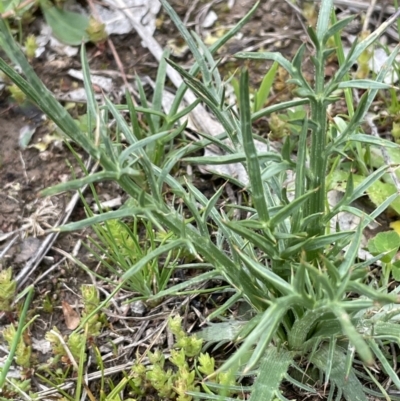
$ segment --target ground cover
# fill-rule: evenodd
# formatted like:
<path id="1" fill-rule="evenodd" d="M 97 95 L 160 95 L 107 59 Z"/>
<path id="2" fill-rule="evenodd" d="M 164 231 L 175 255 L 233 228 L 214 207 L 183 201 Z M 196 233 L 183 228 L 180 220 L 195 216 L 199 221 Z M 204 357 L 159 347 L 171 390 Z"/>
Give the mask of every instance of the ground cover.
<path id="1" fill-rule="evenodd" d="M 310 47 L 299 51 L 295 40 L 289 40 L 288 59 L 270 53 L 244 53 L 243 49 L 221 70 L 227 80 L 243 58 L 257 59 L 248 69 L 266 65 L 271 74 L 253 74 L 253 85 L 260 90 L 250 98 L 248 71 L 231 78 L 233 97 L 228 97 L 213 57 L 196 37 L 189 37 L 174 10 L 190 16 L 189 10 L 163 2 L 168 18 L 178 26 L 195 59 L 187 58 L 188 65 L 198 64 L 190 73 L 172 58 L 170 62 L 209 109 L 218 120 L 216 137 L 203 126 L 188 129 L 181 119 L 193 110 L 190 105 L 178 112 L 179 100 L 164 110 L 166 60 L 159 63 L 152 92 L 136 80 L 136 97 L 120 95 L 121 102 L 96 103 L 96 86 L 90 86 L 88 56 L 84 51 L 81 58 L 87 98 L 86 117 L 74 110 L 78 125 L 44 90 L 14 46 L 10 51 L 18 60 L 31 87 L 25 85 L 4 63 L 2 69 L 33 98 L 72 141 L 70 153 L 51 139 L 50 154 L 41 157 L 51 174 L 41 176 L 37 171 L 39 159 L 34 148 L 8 155 L 2 171 L 9 182 L 4 204 L 21 204 L 35 200 L 36 191 L 65 179 L 58 160 L 68 158 L 71 165 L 70 178 L 79 178 L 54 189 L 54 193 L 89 186 L 89 198 L 80 198 L 81 205 L 64 231 L 87 230 L 63 237 L 64 243 L 52 249 L 64 258 L 62 268 L 41 264 L 36 271 L 17 267 L 39 253 L 47 254 L 46 243 L 29 239 L 10 251 L 7 247 L 2 277 L 5 295 L 2 308 L 11 322 L 2 332 L 6 347 L 17 352 L 12 366 L 18 377 L 14 383 L 8 374 L 5 397 L 46 398 L 57 392 L 69 399 L 79 399 L 82 393 L 93 399 L 175 399 L 210 398 L 293 399 L 313 395 L 339 399 L 367 399 L 367 394 L 395 398 L 398 379 L 392 357 L 396 354 L 396 265 L 393 260 L 398 246 L 396 237 L 381 236 L 367 247 L 370 259 L 364 260 L 359 252 L 365 228 L 374 239 L 377 231 L 367 225 L 374 219 L 388 220 L 387 207 L 396 216 L 396 170 L 396 145 L 377 136 L 364 135 L 387 126 L 396 127 L 396 88 L 384 81 L 395 63 L 396 49 L 388 53 L 384 68 L 376 72 L 368 64 L 367 75 L 357 77 L 352 65 L 376 57 L 368 48 L 391 24 L 377 25 L 377 33 L 363 36 L 350 54 L 333 59 L 329 38 L 339 50 L 344 48 L 339 34 L 345 23 L 328 32 L 328 26 L 336 21 L 326 1 L 315 32 L 308 31 Z M 67 223 L 71 207 L 70 196 L 35 203 L 23 212 L 11 206 L 2 223 L 4 235 L 25 223 L 23 233 L 34 238 L 59 219 Z M 236 335 L 245 340 L 238 352 L 233 348 L 213 350 L 225 372 L 215 374 L 214 362 L 199 351 L 203 342 L 184 333 L 198 330 L 208 319 L 217 318 L 221 325 L 196 334 L 207 342 L 229 343 Z M 273 11 L 300 26 L 317 17 L 317 9 L 301 4 L 300 13 L 287 4 Z M 357 230 L 348 229 L 328 230 L 329 222 L 345 212 L 356 216 Z M 326 186 L 343 192 L 345 196 L 328 210 L 325 185 L 325 172 L 333 173 Z M 391 106 L 389 115 L 379 115 L 378 123 L 365 112 Z M 111 194 L 120 193 L 122 207 L 102 204 Z M 80 235 L 87 250 L 77 257 L 72 245 Z M 368 204 L 357 210 L 352 202 L 367 197 Z M 15 300 L 25 302 L 25 310 L 11 304 Z M 373 146 L 388 148 L 380 157 Z M 234 53 L 223 46 L 218 56 Z M 251 136 L 251 120 L 256 130 L 256 143 Z M 248 15 L 262 21 L 266 13 Z M 25 169 L 16 169 L 18 154 Z M 374 359 L 379 361 L 377 371 L 370 370 Z M 279 46 L 273 34 L 269 47 Z M 183 324 L 171 315 L 184 315 Z M 215 145 L 225 150 L 225 155 L 216 152 Z M 282 395 L 278 384 L 285 377 Z M 35 286 L 22 291 L 30 280 Z M 369 376 L 357 367 L 362 363 Z M 295 187 L 290 187 L 290 177 L 295 180 Z M 217 178 L 210 182 L 210 170 Z M 6 364 L 2 372 L 12 372 Z M 34 287 L 36 296 L 30 305 Z M 23 368 L 20 376 L 16 364 Z"/>

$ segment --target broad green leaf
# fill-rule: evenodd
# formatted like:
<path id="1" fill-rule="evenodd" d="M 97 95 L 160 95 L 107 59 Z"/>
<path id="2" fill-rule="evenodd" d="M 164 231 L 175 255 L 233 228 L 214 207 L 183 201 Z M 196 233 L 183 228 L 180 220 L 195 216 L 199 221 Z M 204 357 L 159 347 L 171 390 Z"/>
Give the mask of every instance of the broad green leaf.
<path id="1" fill-rule="evenodd" d="M 381 166 L 386 164 L 386 163 L 383 157 L 381 149 L 375 148 L 370 148 L 371 156 L 371 163 L 372 167 L 377 168 L 381 167 Z M 385 142 L 384 146 L 385 146 L 388 157 L 390 162 L 396 165 L 400 165 L 400 150 L 396 147 L 387 147 Z M 400 179 L 400 169 L 395 167 L 394 171 Z M 389 141 L 392 145 L 395 143 Z M 390 182 L 392 181 L 390 177 Z M 397 143 L 396 145 L 400 146 Z M 387 180 L 385 179 L 385 181 L 389 181 Z"/>
<path id="2" fill-rule="evenodd" d="M 228 320 L 230 321 L 215 323 L 209 323 L 208 326 L 195 333 L 197 337 L 202 339 L 206 342 L 213 343 L 224 341 L 225 342 L 234 341 L 237 337 L 240 331 L 247 323 L 246 321 L 232 320 Z"/>
<path id="3" fill-rule="evenodd" d="M 280 391 L 280 385 L 286 374 L 293 360 L 294 354 L 288 351 L 283 348 L 269 347 L 260 362 L 257 378 L 254 384 L 250 399 L 250 401 L 272 401 L 276 393 Z"/>
<path id="4" fill-rule="evenodd" d="M 370 239 L 367 246 L 370 253 L 374 256 L 383 253 L 387 254 L 380 259 L 385 263 L 390 263 L 392 259 L 397 252 L 400 246 L 400 237 L 398 233 L 394 231 L 379 232 L 374 238 Z"/>
<path id="5" fill-rule="evenodd" d="M 21 129 L 18 143 L 20 148 L 24 151 L 28 146 L 29 145 L 32 138 L 32 137 L 36 131 L 36 126 L 26 125 Z"/>
<path id="6" fill-rule="evenodd" d="M 17 17 L 21 18 L 23 15 L 25 13 L 31 8 L 35 6 L 35 2 L 23 2 L 20 0 L 2 0 L 0 3 L 0 13 L 4 13 L 7 11 L 11 11 L 11 10 L 15 13 L 15 17 Z"/>
<path id="7" fill-rule="evenodd" d="M 377 206 L 381 205 L 388 197 L 398 192 L 393 184 L 385 183 L 379 181 L 375 181 L 366 191 L 366 193 L 369 197 L 372 202 Z M 341 192 L 345 192 L 348 175 L 348 172 L 341 170 L 335 170 L 329 177 L 329 182 L 330 186 L 329 189 L 333 189 L 337 190 Z M 360 175 L 354 174 L 353 175 L 354 186 L 357 190 L 357 186 L 361 184 L 366 178 Z M 396 212 L 396 213 L 400 214 L 400 198 L 396 198 L 390 205 Z"/>
<path id="8" fill-rule="evenodd" d="M 400 326 L 397 321 L 392 323 L 393 322 L 381 321 L 383 320 L 378 320 L 374 322 L 373 321 L 373 325 L 371 325 L 371 335 L 373 329 L 373 334 L 377 337 L 375 338 L 379 338 L 386 339 L 384 338 L 392 339 L 396 339 L 397 342 L 400 335 Z M 393 307 L 393 305 L 388 305 L 389 309 L 389 312 Z M 397 314 L 399 313 L 397 310 Z"/>
<path id="9" fill-rule="evenodd" d="M 320 317 L 324 315 L 328 311 L 323 308 L 307 311 L 301 318 L 296 320 L 293 325 L 289 333 L 288 337 L 288 341 L 290 348 L 296 350 L 301 351 L 304 343 L 307 339 L 308 333 L 313 330 Z"/>
<path id="10" fill-rule="evenodd" d="M 346 400 L 349 401 L 369 401 L 363 390 L 363 387 L 352 368 L 347 378 L 345 375 L 346 363 L 346 356 L 339 346 L 333 351 L 333 360 L 330 369 L 330 379 L 338 388 L 342 390 Z M 328 368 L 327 363 L 330 357 L 329 349 L 327 346 L 323 346 L 312 356 L 311 360 L 322 372 L 326 372 L 327 368 Z"/>
<path id="11" fill-rule="evenodd" d="M 392 273 L 393 277 L 396 281 L 400 282 L 400 261 L 397 261 L 392 264 Z"/>
<path id="12" fill-rule="evenodd" d="M 3 13 L 6 11 L 16 9 L 18 6 L 20 2 L 20 0 L 2 0 L 2 1 L 0 4 L 0 12 Z"/>
<path id="13" fill-rule="evenodd" d="M 81 14 L 69 11 L 63 10 L 55 6 L 47 0 L 40 0 L 40 5 L 46 21 L 51 28 L 54 36 L 62 43 L 73 46 L 77 46 L 89 40 L 89 37 L 86 31 L 89 25 L 89 18 Z"/>

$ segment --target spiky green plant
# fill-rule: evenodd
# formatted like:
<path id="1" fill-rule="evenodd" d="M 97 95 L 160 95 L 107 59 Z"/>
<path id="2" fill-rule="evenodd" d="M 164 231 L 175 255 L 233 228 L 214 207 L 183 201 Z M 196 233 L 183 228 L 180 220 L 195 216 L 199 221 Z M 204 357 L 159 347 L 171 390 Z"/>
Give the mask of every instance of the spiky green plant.
<path id="1" fill-rule="evenodd" d="M 385 352 L 386 343 L 398 342 L 400 329 L 396 321 L 399 314 L 397 288 L 391 293 L 368 280 L 368 267 L 383 255 L 364 262 L 357 261 L 363 229 L 398 196 L 392 195 L 362 220 L 355 231 L 329 232 L 329 223 L 341 210 L 362 214 L 350 205 L 386 172 L 388 165 L 376 169 L 355 188 L 350 173 L 343 201 L 330 209 L 327 205 L 326 174 L 329 160 L 345 151 L 348 144 L 354 141 L 362 145 L 397 146 L 389 142 L 356 132 L 378 91 L 390 87 L 382 82 L 399 49 L 394 51 L 375 80 L 347 80 L 351 68 L 362 53 L 371 46 L 398 16 L 394 15 L 363 40 L 355 43 L 332 78 L 326 83 L 324 72 L 325 61 L 336 50 L 327 47 L 327 41 L 350 22 L 351 17 L 330 25 L 333 0 L 322 0 L 316 30 L 309 28 L 308 33 L 315 50 L 311 58 L 315 68 L 314 85 L 308 83 L 301 70 L 306 46 L 301 46 L 291 62 L 278 53 L 239 53 L 235 57 L 273 60 L 287 71 L 299 99 L 282 103 L 251 112 L 249 93 L 249 72 L 244 68 L 240 78 L 239 114 L 225 102 L 225 90 L 213 54 L 248 21 L 255 7 L 240 23 L 208 49 L 197 35 L 189 33 L 166 0 L 160 1 L 180 31 L 197 61 L 189 72 L 169 61 L 186 82 L 179 88 L 170 112 L 164 115 L 163 132 L 154 131 L 152 136 L 143 137 L 135 124 L 138 112 L 127 93 L 127 105 L 116 107 L 107 97 L 101 109 L 95 102 L 85 51 L 82 46 L 82 62 L 88 99 L 88 121 L 97 121 L 97 126 L 84 135 L 61 105 L 57 103 L 37 77 L 10 36 L 3 21 L 0 21 L 0 39 L 4 48 L 22 67 L 26 80 L 0 59 L 0 67 L 67 135 L 100 163 L 103 171 L 48 189 L 45 194 L 77 189 L 86 184 L 106 179 L 116 181 L 130 197 L 130 202 L 118 210 L 105 213 L 65 226 L 62 230 L 72 230 L 108 220 L 134 216 L 152 223 L 160 232 L 173 234 L 170 241 L 144 255 L 122 275 L 121 281 L 128 280 L 154 259 L 173 250 L 185 248 L 201 261 L 198 266 L 207 270 L 199 276 L 156 294 L 153 298 L 167 296 L 199 282 L 216 278 L 225 280 L 236 293 L 212 315 L 219 316 L 240 299 L 250 305 L 253 316 L 235 336 L 242 346 L 219 368 L 254 373 L 255 379 L 250 400 L 284 399 L 279 389 L 283 379 L 307 391 L 316 391 L 305 382 L 311 367 L 320 373 L 320 382 L 328 390 L 328 398 L 367 401 L 367 393 L 380 397 L 385 390 L 369 370 L 376 359 L 395 387 L 400 390 L 400 381 Z M 250 181 L 245 188 L 251 196 L 251 202 L 246 208 L 250 216 L 244 221 L 232 220 L 226 212 L 215 207 L 223 187 L 210 200 L 190 182 L 183 185 L 169 173 L 183 157 L 212 143 L 222 147 L 227 155 L 217 158 L 185 157 L 189 163 L 242 163 Z M 200 101 L 206 104 L 224 128 L 218 137 L 204 136 L 204 140 L 172 152 L 168 160 L 158 161 L 147 151 L 160 139 L 177 135 L 184 128 L 180 121 L 195 105 L 177 112 L 187 86 L 194 91 Z M 290 154 L 291 138 L 287 138 L 280 153 L 273 151 L 257 153 L 251 121 L 297 105 L 308 105 L 311 113 L 301 121 L 291 122 L 301 126 L 296 159 Z M 338 100 L 337 91 L 360 87 L 365 92 L 354 112 L 349 113 L 348 123 L 339 127 L 327 123 L 327 106 Z M 165 184 L 185 205 L 192 216 L 188 220 L 175 205 L 165 201 L 162 190 Z M 110 135 L 104 117 L 111 115 L 128 143 L 125 148 Z M 296 172 L 293 200 L 289 201 L 285 184 L 288 169 Z M 122 116 L 121 109 L 129 112 L 132 126 Z M 198 399 L 210 396 L 191 391 Z M 160 114 L 144 108 L 146 116 Z"/>

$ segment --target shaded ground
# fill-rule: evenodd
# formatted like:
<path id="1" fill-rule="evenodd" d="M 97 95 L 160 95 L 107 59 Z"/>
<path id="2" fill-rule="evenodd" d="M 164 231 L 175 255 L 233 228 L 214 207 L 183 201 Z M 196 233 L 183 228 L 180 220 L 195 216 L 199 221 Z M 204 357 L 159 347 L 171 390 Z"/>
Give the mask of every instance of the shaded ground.
<path id="1" fill-rule="evenodd" d="M 71 178 L 71 167 L 77 174 L 81 174 L 77 162 L 66 147 L 52 142 L 46 151 L 42 152 L 35 148 L 21 149 L 18 144 L 21 128 L 31 121 L 14 107 L 10 109 L 6 101 L 9 95 L 5 91 L 0 109 L 0 125 L 2 129 L 0 152 L 0 235 L 19 230 L 44 202 L 37 197 L 40 190 Z M 304 20 L 287 2 L 276 0 L 263 3 L 250 23 L 243 29 L 242 34 L 225 46 L 218 56 L 223 59 L 222 68 L 227 77 L 242 63 L 228 58 L 237 51 L 264 49 L 270 51 L 279 51 L 289 58 L 293 56 L 301 43 L 305 42 Z M 63 301 L 77 308 L 80 301 L 78 293 L 80 284 L 95 281 L 75 265 L 67 260 L 37 285 L 35 304 L 40 317 L 31 329 L 35 340 L 43 339 L 43 334 L 54 326 L 58 327 L 62 333 L 69 333 L 65 320 L 67 315 Z M 123 353 L 124 348 L 135 342 L 141 342 L 141 347 L 147 347 L 155 338 L 160 322 L 164 322 L 170 310 L 182 303 L 182 299 L 171 299 L 168 303 L 146 308 L 137 313 L 124 309 L 122 301 L 126 298 L 124 293 L 119 296 L 115 310 L 108 310 L 110 327 L 121 341 L 117 346 L 116 355 L 109 355 L 114 351 L 103 344 L 97 344 L 105 347 L 104 354 L 108 356 L 104 359 L 107 367 L 117 364 L 129 363 L 134 357 L 134 347 Z M 238 0 L 230 11 L 223 2 L 199 3 L 192 10 L 189 3 L 177 0 L 171 3 L 182 19 L 187 19 L 187 25 L 202 34 L 201 22 L 211 8 L 217 12 L 218 21 L 211 33 L 216 35 L 219 28 L 232 26 L 249 10 L 251 1 Z M 134 33 L 125 36 L 113 37 L 113 41 L 129 79 L 135 74 L 155 77 L 157 64 L 147 49 L 141 48 L 138 36 Z M 48 87 L 58 96 L 71 90 L 78 83 L 65 74 L 69 68 L 80 68 L 79 56 L 72 59 L 60 57 L 50 63 L 44 59 L 32 63 Z M 93 47 L 89 49 L 90 67 L 96 70 L 118 71 L 115 61 L 109 48 L 101 50 Z M 196 311 L 212 309 L 216 302 L 206 297 L 194 300 L 188 298 L 184 299 L 185 323 L 188 328 L 197 321 Z M 18 258 L 24 248 L 22 239 L 6 253 L 2 262 L 3 268 L 11 266 L 16 274 L 35 252 L 35 248 L 27 252 L 28 257 Z M 161 45 L 166 45 L 171 38 L 179 43 L 178 33 L 166 16 L 160 15 L 163 24 L 154 35 Z M 68 201 L 68 197 L 58 197 L 51 200 L 55 212 L 43 219 L 41 226 L 45 229 L 57 221 Z M 54 246 L 70 253 L 78 241 L 87 235 L 88 231 L 60 236 Z M 44 260 L 27 282 L 31 282 L 62 257 L 56 251 L 49 251 L 49 261 Z M 266 63 L 250 63 L 252 85 L 258 85 L 265 73 Z M 103 200 L 109 200 L 122 194 L 112 185 L 101 185 L 96 188 Z M 38 143 L 50 131 L 46 125 L 41 124 L 30 143 Z M 72 215 L 73 221 L 84 217 L 83 205 L 79 202 Z M 291 95 L 284 83 L 282 88 L 275 88 L 280 100 Z M 83 249 L 79 255 L 95 269 L 96 265 Z M 185 54 L 183 58 L 175 58 L 185 65 L 191 65 L 190 54 Z M 46 311 L 42 306 L 45 298 L 54 306 Z M 45 361 L 48 355 L 37 352 L 37 358 Z M 33 236 L 34 232 L 24 228 L 21 234 Z M 300 397 L 287 388 L 287 397 Z M 118 76 L 114 83 L 117 88 L 123 82 Z M 8 243 L 3 240 L 0 244 L 0 252 Z M 117 317 L 125 314 L 126 320 L 120 321 Z M 72 113 L 79 114 L 82 109 L 74 109 Z M 44 208 L 48 213 L 50 207 L 48 203 Z M 155 316 L 150 322 L 149 315 Z M 225 300 L 221 297 L 219 305 Z M 4 318 L 1 324 L 7 323 Z M 104 288 L 109 291 L 105 283 Z"/>

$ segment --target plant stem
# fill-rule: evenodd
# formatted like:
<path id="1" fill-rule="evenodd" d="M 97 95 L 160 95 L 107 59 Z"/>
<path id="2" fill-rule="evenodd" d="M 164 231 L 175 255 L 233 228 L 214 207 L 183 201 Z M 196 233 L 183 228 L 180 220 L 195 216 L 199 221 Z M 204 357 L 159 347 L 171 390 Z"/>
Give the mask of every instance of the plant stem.
<path id="1" fill-rule="evenodd" d="M 319 213 L 321 216 L 310 224 L 309 231 L 309 236 L 321 235 L 324 231 L 324 226 L 322 222 L 322 215 L 325 209 L 325 183 L 326 161 L 326 101 L 324 89 L 324 57 L 321 49 L 317 49 L 315 61 L 315 75 L 316 79 L 315 84 L 315 94 L 311 101 L 311 118 L 316 126 L 312 129 L 310 161 L 311 176 L 308 182 L 308 190 L 317 190 L 310 198 L 308 210 L 308 215 Z"/>

